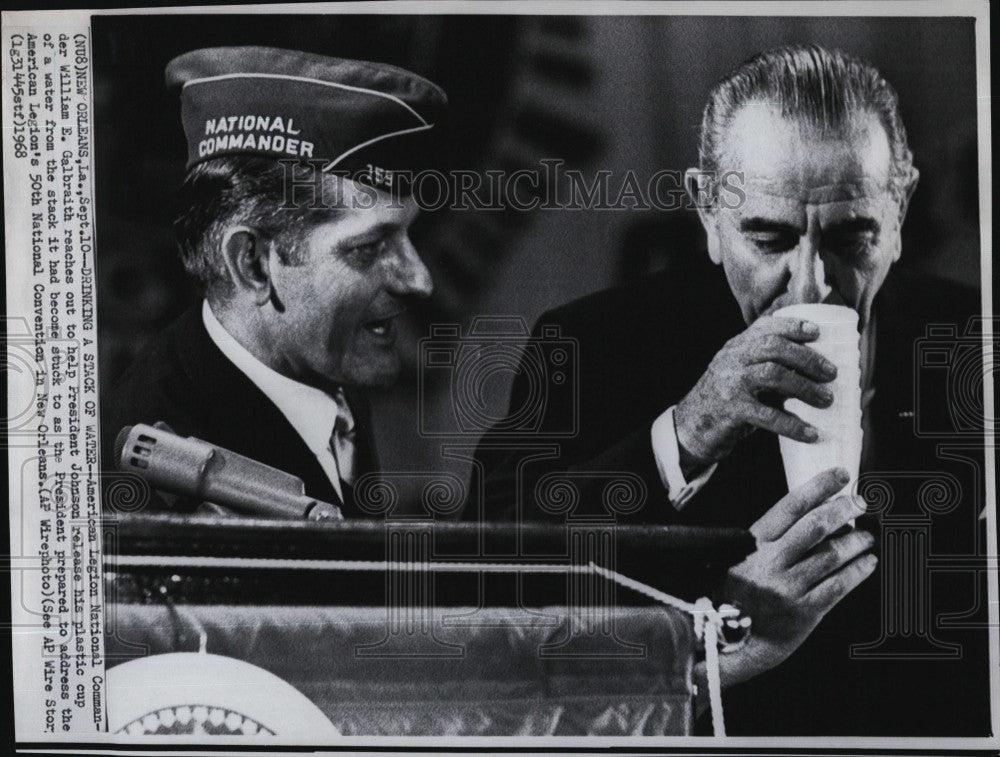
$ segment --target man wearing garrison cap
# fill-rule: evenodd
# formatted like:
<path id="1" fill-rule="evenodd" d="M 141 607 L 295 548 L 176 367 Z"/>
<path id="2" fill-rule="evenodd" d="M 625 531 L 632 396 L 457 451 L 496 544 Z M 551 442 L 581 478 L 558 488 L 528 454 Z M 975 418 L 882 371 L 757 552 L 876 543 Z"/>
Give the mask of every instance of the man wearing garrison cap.
<path id="1" fill-rule="evenodd" d="M 340 505 L 345 516 L 358 515 L 350 492 L 359 475 L 378 467 L 363 389 L 392 384 L 400 371 L 396 325 L 410 298 L 429 296 L 433 283 L 407 233 L 419 210 L 404 181 L 428 158 L 428 136 L 446 105 L 445 93 L 433 83 L 395 66 L 261 47 L 199 49 L 173 59 L 166 68 L 167 86 L 179 89 L 189 156 L 176 228 L 183 265 L 204 291 L 204 300 L 156 338 L 114 387 L 102 425 L 107 443 L 127 424 L 164 422 L 181 436 L 193 436 L 302 478 L 308 496 Z"/>

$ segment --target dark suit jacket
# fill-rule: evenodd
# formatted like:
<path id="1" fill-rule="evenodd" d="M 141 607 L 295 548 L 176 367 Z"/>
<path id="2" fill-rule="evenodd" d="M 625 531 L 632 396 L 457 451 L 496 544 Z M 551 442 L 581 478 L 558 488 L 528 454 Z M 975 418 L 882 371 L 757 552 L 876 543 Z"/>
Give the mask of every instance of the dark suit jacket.
<path id="1" fill-rule="evenodd" d="M 881 639 L 883 602 L 900 569 L 884 565 L 827 616 L 803 647 L 778 668 L 727 693 L 727 719 L 731 733 L 987 735 L 988 725 L 985 631 L 981 628 L 937 628 L 938 613 L 971 609 L 983 596 L 984 537 L 976 518 L 982 506 L 982 428 L 967 428 L 983 384 L 967 371 L 964 391 L 949 393 L 943 364 L 921 366 L 921 355 L 936 344 L 973 367 L 979 351 L 974 337 L 961 340 L 969 318 L 981 312 L 978 291 L 895 269 L 876 298 L 876 352 L 869 463 L 862 471 L 862 489 L 889 491 L 893 504 L 878 516 L 858 520 L 883 540 L 896 538 L 893 529 L 909 523 L 928 525 L 930 555 L 955 555 L 980 569 L 937 573 L 929 584 L 933 607 L 916 613 L 931 620 L 933 641 L 922 631 L 895 632 L 880 652 L 938 653 L 937 639 L 962 646 L 962 659 L 854 659 L 849 646 Z M 511 413 L 540 396 L 542 421 L 518 439 L 524 444 L 558 443 L 557 456 L 520 464 L 525 452 L 495 449 L 518 441 L 488 433 L 479 446 L 477 474 L 485 476 L 483 500 L 470 502 L 464 516 L 471 519 L 564 518 L 539 502 L 542 475 L 555 472 L 625 472 L 642 477 L 648 492 L 645 504 L 635 512 L 617 515 L 619 521 L 749 526 L 787 492 L 776 436 L 760 430 L 748 436 L 720 465 L 706 486 L 679 512 L 668 502 L 653 456 L 650 437 L 653 420 L 687 393 L 725 341 L 747 328 L 719 268 L 694 264 L 682 279 L 659 275 L 634 286 L 598 293 L 543 315 L 535 329 L 558 326 L 561 339 L 577 339 L 579 370 L 577 379 L 532 395 L 530 372 L 522 371 L 515 380 L 511 398 Z M 606 512 L 602 495 L 607 476 L 573 477 L 581 493 L 576 512 Z M 949 512 L 927 514 L 928 487 L 948 490 Z M 937 447 L 950 439 L 967 446 L 951 461 Z M 957 336 L 927 337 L 927 327 L 937 323 L 957 330 Z M 569 438 L 554 436 L 575 415 L 579 432 Z M 955 404 L 965 401 L 972 407 L 955 421 Z M 957 424 L 967 430 L 965 436 L 949 437 L 945 432 Z M 886 600 L 888 615 L 902 603 Z M 985 607 L 980 607 L 974 623 L 985 621 Z"/>
<path id="2" fill-rule="evenodd" d="M 307 494 L 317 499 L 336 504 L 340 502 L 335 490 L 316 458 L 276 406 L 240 371 L 221 353 L 204 328 L 199 308 L 192 308 L 165 330 L 141 354 L 115 385 L 102 408 L 102 450 L 105 469 L 113 468 L 113 440 L 124 425 L 163 421 L 181 436 L 193 436 L 297 476 L 303 480 Z M 377 469 L 377 459 L 371 433 L 368 406 L 363 397 L 349 392 L 347 397 L 357 424 L 357 469 L 360 474 Z M 359 515 L 357 511 L 344 510 L 345 517 Z M 164 506 L 157 498 L 151 505 L 153 509 Z"/>

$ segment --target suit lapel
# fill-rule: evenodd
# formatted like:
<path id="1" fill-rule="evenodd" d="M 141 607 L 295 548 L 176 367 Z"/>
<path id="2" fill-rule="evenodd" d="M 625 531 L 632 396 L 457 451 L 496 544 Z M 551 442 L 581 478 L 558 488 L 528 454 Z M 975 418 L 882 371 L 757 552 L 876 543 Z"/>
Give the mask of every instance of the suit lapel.
<path id="1" fill-rule="evenodd" d="M 874 447 L 871 468 L 876 469 L 888 469 L 913 464 L 912 459 L 895 460 L 897 450 L 906 450 L 905 458 L 911 458 L 910 445 L 899 442 L 913 437 L 914 385 L 914 358 L 915 340 L 921 335 L 925 318 L 918 318 L 902 287 L 899 276 L 889 275 L 873 306 L 877 315 L 875 365 L 875 395 L 872 402 L 872 422 Z"/>

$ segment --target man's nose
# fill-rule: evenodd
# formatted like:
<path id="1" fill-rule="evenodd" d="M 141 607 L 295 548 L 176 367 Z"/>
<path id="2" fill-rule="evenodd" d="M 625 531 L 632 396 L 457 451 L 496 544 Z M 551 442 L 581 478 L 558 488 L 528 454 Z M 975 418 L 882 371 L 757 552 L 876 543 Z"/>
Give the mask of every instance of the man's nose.
<path id="1" fill-rule="evenodd" d="M 433 281 L 430 273 L 424 264 L 412 243 L 407 238 L 395 261 L 389 276 L 388 288 L 393 294 L 427 297 L 433 292 Z"/>
<path id="2" fill-rule="evenodd" d="M 815 303 L 822 302 L 833 290 L 828 281 L 826 266 L 816 246 L 808 237 L 804 237 L 801 243 L 794 252 L 790 265 L 791 269 L 790 273 L 789 292 L 794 303 Z"/>

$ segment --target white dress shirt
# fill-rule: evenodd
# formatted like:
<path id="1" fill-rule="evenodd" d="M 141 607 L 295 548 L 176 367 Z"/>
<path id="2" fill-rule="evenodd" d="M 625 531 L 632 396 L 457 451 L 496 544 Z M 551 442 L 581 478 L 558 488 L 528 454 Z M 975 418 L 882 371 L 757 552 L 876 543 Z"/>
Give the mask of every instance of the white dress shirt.
<path id="1" fill-rule="evenodd" d="M 228 333 L 215 316 L 206 299 L 202 307 L 202 318 L 209 336 L 226 358 L 230 360 L 265 396 L 275 404 L 316 457 L 341 500 L 343 496 L 336 456 L 331 449 L 331 437 L 338 414 L 338 407 L 335 399 L 322 390 L 300 383 L 278 373 L 261 362 Z M 353 426 L 353 419 L 347 418 L 349 426 Z M 345 402 L 344 411 L 350 414 Z"/>
<path id="2" fill-rule="evenodd" d="M 653 451 L 661 480 L 666 488 L 670 502 L 677 510 L 681 510 L 687 503 L 708 481 L 717 467 L 717 463 L 711 465 L 691 482 L 686 481 L 681 468 L 679 446 L 674 417 L 675 406 L 672 406 L 654 421 L 651 434 Z"/>

